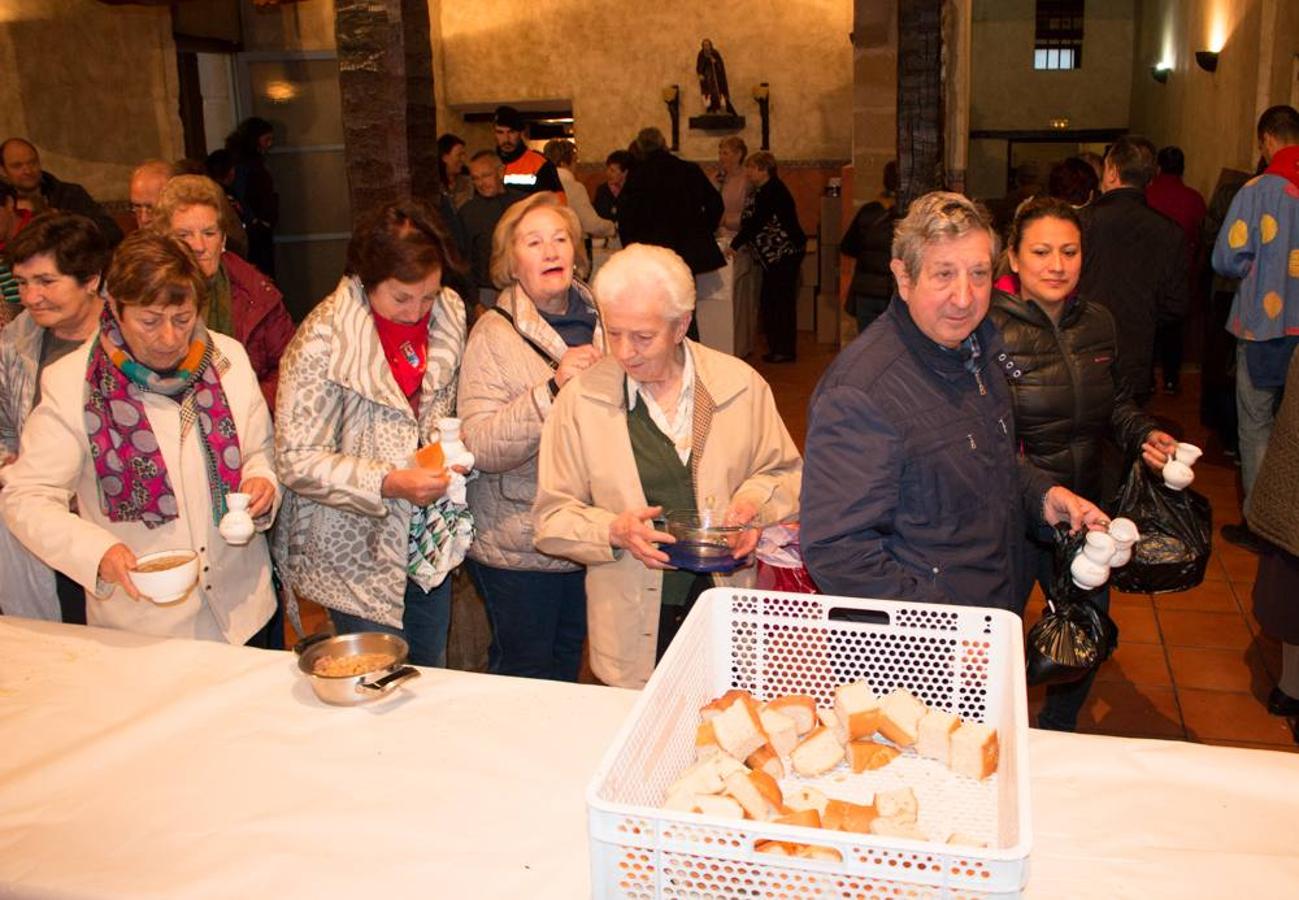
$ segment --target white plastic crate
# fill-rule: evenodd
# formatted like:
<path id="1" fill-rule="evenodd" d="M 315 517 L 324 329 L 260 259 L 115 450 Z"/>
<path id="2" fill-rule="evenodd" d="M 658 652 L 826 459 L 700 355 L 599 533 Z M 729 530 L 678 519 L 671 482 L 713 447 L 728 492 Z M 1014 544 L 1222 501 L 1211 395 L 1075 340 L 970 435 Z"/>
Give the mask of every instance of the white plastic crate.
<path id="1" fill-rule="evenodd" d="M 1027 712 L 1021 622 L 1014 614 L 993 609 L 716 588 L 702 594 L 587 788 L 593 895 L 598 898 L 821 897 L 985 898 L 1018 896 L 1026 882 L 1031 835 L 1027 761 Z M 935 840 L 922 842 L 672 812 L 660 808 L 668 787 L 694 760 L 699 707 L 731 688 L 745 689 L 759 699 L 804 692 L 830 708 L 835 687 L 865 677 L 879 696 L 901 686 L 931 706 L 997 727 L 1000 745 L 999 771 L 981 782 L 958 776 L 909 750 L 884 769 L 855 774 L 843 766 L 815 780 L 788 775 L 781 788 L 809 782 L 834 798 L 864 802 L 868 794 L 904 785 L 914 788 L 920 807 L 919 827 Z M 830 847 L 839 851 L 842 863 L 758 854 L 754 843 L 773 839 Z M 944 841 L 956 830 L 988 842 L 986 849 L 947 845 Z"/>

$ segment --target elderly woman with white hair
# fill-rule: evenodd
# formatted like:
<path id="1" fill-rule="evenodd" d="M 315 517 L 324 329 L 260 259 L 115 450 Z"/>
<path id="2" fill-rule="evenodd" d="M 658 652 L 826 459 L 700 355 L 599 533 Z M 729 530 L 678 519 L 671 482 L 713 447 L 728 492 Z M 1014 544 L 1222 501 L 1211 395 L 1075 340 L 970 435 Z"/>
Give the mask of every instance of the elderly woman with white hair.
<path id="1" fill-rule="evenodd" d="M 666 512 L 723 508 L 730 524 L 754 524 L 784 517 L 797 510 L 803 462 L 778 412 L 768 384 L 744 362 L 685 339 L 695 304 L 694 279 L 682 259 L 667 248 L 635 244 L 612 256 L 599 271 L 593 286 L 609 354 L 560 392 L 542 433 L 535 515 L 537 549 L 585 565 L 591 670 L 605 683 L 623 687 L 643 687 L 699 593 L 714 584 L 750 585 L 753 568 L 741 568 L 726 576 L 708 576 L 674 568 L 660 545 L 673 539 L 655 526 L 655 519 Z M 757 543 L 757 530 L 750 530 L 732 548 L 735 558 L 747 558 Z"/>

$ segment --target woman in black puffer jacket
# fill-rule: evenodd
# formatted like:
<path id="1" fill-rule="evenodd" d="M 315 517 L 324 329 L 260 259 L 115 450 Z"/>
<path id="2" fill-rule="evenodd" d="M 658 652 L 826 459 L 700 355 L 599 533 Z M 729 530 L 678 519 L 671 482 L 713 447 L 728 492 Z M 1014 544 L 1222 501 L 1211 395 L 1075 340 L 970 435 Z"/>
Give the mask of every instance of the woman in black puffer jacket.
<path id="1" fill-rule="evenodd" d="M 1115 323 L 1107 309 L 1076 294 L 1082 261 L 1081 227 L 1076 211 L 1065 202 L 1041 196 L 1023 204 L 1015 215 L 1007 247 L 1008 263 L 1016 277 L 1008 285 L 1015 293 L 995 292 L 989 317 L 1003 334 L 1006 359 L 1001 361 L 1011 381 L 1017 439 L 1023 455 L 1067 488 L 1094 501 L 1100 501 L 1101 443 L 1108 435 L 1129 455 L 1139 450 L 1150 469 L 1160 471 L 1177 444 L 1137 407 L 1118 372 Z M 1072 731 L 1092 680 L 1090 676 L 1078 682 L 1050 687 L 1038 727 Z M 1035 544 L 1037 578 L 1045 587 L 1051 575 L 1051 548 Z M 1108 590 L 1100 590 L 1094 598 L 1100 607 L 1109 608 Z M 1023 585 L 1025 597 L 1032 587 Z"/>

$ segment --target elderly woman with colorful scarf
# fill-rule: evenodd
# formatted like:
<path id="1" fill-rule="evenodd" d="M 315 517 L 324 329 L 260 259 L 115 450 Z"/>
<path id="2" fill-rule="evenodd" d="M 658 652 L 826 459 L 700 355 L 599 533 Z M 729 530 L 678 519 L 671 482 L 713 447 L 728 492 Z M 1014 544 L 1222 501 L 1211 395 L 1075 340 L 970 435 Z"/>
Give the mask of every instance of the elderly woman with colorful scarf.
<path id="1" fill-rule="evenodd" d="M 207 331 L 202 320 L 207 284 L 198 265 L 186 247 L 164 236 L 138 231 L 120 245 L 105 277 L 108 297 L 97 334 L 87 344 L 45 369 L 40 402 L 25 424 L 17 461 L 6 471 L 0 509 L 10 530 L 41 559 L 87 588 L 87 623 L 159 636 L 186 637 L 266 647 L 270 634 L 267 624 L 276 609 L 268 548 L 260 533 L 244 546 L 227 545 L 217 530 L 230 492 L 250 494 L 249 510 L 262 531 L 270 526 L 279 494 L 272 461 L 273 439 L 270 416 L 244 349 L 233 339 Z M 180 600 L 159 606 L 142 597 L 132 579 L 139 555 L 178 548 L 195 551 L 199 561 L 198 583 Z M 69 512 L 69 499 L 75 498 L 80 515 Z"/>

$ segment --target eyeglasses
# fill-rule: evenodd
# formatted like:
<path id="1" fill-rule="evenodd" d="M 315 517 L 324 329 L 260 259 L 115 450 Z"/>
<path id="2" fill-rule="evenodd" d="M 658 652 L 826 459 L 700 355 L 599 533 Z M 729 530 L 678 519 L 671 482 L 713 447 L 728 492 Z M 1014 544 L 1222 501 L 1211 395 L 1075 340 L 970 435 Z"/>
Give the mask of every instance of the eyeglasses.
<path id="1" fill-rule="evenodd" d="M 154 210 L 154 204 L 136 203 L 132 202 L 129 206 L 132 213 L 135 214 L 150 212 Z"/>

